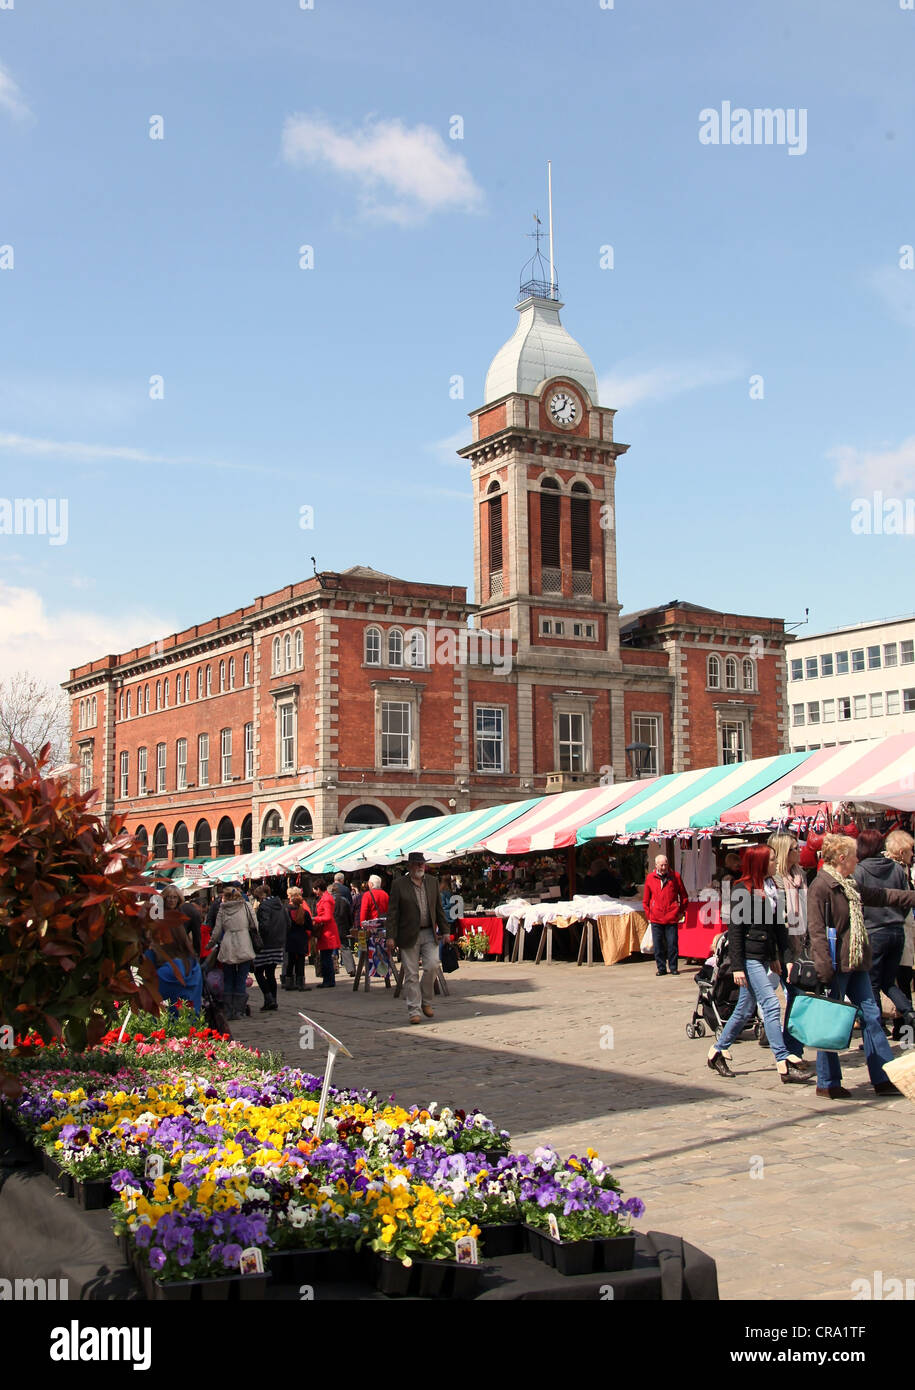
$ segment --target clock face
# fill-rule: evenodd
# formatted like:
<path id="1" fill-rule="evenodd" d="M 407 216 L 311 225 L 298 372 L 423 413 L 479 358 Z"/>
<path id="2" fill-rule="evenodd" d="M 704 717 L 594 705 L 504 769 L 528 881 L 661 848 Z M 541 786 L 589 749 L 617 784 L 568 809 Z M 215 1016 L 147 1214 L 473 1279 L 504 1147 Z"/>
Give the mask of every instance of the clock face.
<path id="1" fill-rule="evenodd" d="M 578 417 L 579 408 L 577 400 L 569 393 L 565 391 L 557 391 L 551 398 L 549 402 L 549 412 L 552 418 L 556 423 L 568 426 L 574 424 Z"/>

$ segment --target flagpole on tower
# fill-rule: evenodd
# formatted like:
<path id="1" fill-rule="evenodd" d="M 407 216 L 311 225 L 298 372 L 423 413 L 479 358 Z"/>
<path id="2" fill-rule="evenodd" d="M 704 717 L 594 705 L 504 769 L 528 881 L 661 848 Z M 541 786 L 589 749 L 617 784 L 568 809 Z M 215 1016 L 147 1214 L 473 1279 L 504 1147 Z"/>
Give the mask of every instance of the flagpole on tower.
<path id="1" fill-rule="evenodd" d="M 552 189 L 551 174 L 551 161 L 548 161 L 548 193 L 549 215 L 549 234 L 550 256 L 550 294 L 551 298 L 555 297 L 554 290 L 555 277 L 554 272 L 553 243 Z"/>

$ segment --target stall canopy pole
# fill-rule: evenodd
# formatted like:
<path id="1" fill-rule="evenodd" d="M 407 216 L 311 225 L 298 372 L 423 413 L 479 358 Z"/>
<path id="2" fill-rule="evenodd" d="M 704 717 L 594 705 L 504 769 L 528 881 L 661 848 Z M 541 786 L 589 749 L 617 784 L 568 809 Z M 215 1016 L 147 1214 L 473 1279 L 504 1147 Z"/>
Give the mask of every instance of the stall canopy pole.
<path id="1" fill-rule="evenodd" d="M 567 847 L 567 874 L 569 887 L 568 888 L 569 898 L 575 895 L 576 887 L 576 846 L 573 844 Z"/>

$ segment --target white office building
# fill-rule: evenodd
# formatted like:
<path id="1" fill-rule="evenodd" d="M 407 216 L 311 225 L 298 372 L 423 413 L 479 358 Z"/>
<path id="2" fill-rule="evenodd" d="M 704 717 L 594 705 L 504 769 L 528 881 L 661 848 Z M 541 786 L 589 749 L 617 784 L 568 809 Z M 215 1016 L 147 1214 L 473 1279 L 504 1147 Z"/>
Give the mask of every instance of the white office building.
<path id="1" fill-rule="evenodd" d="M 915 731 L 915 615 L 844 627 L 817 635 L 800 637 L 787 648 L 789 728 L 790 751 L 808 751 Z"/>

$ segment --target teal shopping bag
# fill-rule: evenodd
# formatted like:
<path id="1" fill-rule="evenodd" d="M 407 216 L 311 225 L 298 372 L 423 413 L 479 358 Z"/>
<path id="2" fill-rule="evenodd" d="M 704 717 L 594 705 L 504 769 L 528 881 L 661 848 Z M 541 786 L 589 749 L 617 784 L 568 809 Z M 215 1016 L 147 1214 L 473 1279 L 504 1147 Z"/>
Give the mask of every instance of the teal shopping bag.
<path id="1" fill-rule="evenodd" d="M 853 1005 L 819 995 L 796 994 L 792 1000 L 785 1019 L 785 1032 L 789 1033 L 805 1046 L 824 1051 L 842 1051 L 849 1047 L 853 1030 L 859 1010 Z"/>

